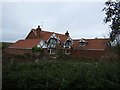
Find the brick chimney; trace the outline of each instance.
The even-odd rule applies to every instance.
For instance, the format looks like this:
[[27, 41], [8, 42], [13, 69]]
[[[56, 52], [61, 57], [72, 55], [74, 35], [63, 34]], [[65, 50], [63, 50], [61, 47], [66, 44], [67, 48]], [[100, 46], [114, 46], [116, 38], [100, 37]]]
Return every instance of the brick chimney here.
[[37, 35], [39, 39], [40, 37], [41, 29], [39, 25], [38, 24], [38, 28], [36, 29], [37, 31]]
[[65, 34], [67, 36], [69, 36], [69, 34], [67, 30]]

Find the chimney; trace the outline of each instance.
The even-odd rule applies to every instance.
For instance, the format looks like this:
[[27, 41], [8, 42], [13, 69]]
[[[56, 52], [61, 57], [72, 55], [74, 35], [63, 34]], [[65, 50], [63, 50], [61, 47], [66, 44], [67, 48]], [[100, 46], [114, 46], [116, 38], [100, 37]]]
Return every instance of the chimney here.
[[67, 30], [65, 34], [67, 36], [69, 36], [69, 34]]
[[39, 39], [40, 37], [41, 29], [39, 25], [38, 24], [38, 28], [36, 29], [37, 31], [37, 35]]

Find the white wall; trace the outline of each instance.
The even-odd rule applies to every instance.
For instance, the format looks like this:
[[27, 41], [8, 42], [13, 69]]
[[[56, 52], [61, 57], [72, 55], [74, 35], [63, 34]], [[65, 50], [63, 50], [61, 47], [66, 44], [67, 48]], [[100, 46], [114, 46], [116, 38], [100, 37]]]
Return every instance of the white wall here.
[[36, 46], [42, 48], [47, 48], [47, 46], [44, 41], [45, 40], [41, 40], [39, 44]]

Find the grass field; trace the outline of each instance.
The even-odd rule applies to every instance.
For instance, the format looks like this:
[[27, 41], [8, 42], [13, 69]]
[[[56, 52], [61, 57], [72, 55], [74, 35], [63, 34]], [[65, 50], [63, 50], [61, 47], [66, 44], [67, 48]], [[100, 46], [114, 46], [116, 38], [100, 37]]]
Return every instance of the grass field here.
[[63, 89], [67, 88], [71, 89], [78, 88], [120, 88], [120, 63], [114, 62], [102, 62], [86, 60], [71, 60], [67, 59], [69, 60], [58, 60], [42, 61], [30, 63], [26, 63], [7, 65], [3, 66], [3, 89], [6, 88], [10, 88], [12, 87], [16, 88], [20, 88], [24, 90], [32, 90], [35, 88], [46, 88], [44, 89], [55, 88]]

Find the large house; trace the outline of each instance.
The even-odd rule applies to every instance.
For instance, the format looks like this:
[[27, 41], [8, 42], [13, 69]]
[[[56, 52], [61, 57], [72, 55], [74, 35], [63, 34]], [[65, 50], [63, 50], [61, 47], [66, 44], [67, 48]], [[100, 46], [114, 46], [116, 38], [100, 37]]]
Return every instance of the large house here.
[[72, 39], [69, 34], [68, 31], [64, 34], [61, 34], [53, 32], [43, 31], [40, 27], [39, 25], [38, 28], [34, 29], [33, 28], [24, 40], [19, 40], [15, 43], [8, 47], [5, 51], [10, 54], [18, 54], [16, 55], [23, 54], [32, 54], [33, 52], [32, 53], [32, 48], [36, 46], [41, 48], [45, 49], [46, 53], [49, 54], [56, 54], [56, 51], [60, 49], [62, 49], [66, 55], [67, 54], [68, 54], [72, 56], [83, 57], [100, 57], [106, 54], [108, 50], [107, 47], [107, 43], [109, 39], [96, 39], [98, 38], [94, 39]]

